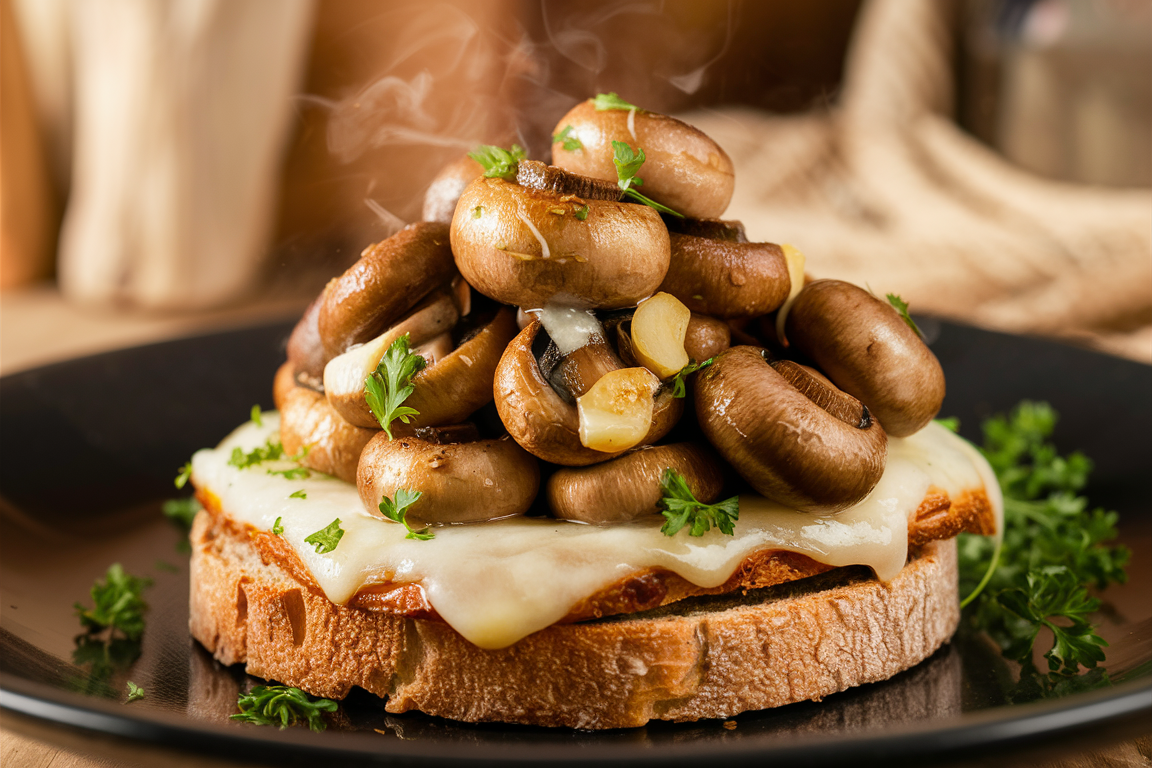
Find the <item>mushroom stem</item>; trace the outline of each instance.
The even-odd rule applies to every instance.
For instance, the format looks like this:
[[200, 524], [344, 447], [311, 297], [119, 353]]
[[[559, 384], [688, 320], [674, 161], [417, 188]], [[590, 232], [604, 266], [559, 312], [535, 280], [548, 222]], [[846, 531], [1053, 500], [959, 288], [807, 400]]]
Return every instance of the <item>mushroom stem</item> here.
[[516, 178], [517, 183], [528, 189], [555, 193], [561, 195], [570, 195], [586, 200], [597, 200], [620, 201], [623, 195], [619, 187], [613, 183], [569, 172], [557, 167], [548, 165], [539, 161], [523, 160], [519, 162]]

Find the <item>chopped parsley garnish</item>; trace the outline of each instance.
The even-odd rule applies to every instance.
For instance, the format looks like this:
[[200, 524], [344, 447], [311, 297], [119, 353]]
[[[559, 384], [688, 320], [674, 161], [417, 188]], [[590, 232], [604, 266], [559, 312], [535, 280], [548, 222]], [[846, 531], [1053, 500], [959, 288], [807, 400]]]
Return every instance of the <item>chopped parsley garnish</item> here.
[[402, 524], [408, 532], [405, 538], [409, 539], [426, 540], [434, 538], [434, 534], [426, 527], [420, 531], [416, 531], [411, 528], [406, 518], [408, 508], [422, 496], [422, 491], [412, 491], [402, 488], [398, 488], [395, 493], [394, 500], [384, 496], [379, 506], [380, 511], [386, 518]]
[[307, 499], [307, 494], [304, 488], [296, 491], [289, 495], [289, 498]]
[[570, 124], [558, 133], [552, 136], [552, 144], [562, 143], [563, 148], [567, 151], [573, 152], [583, 150], [583, 143], [576, 137], [570, 134], [575, 128]]
[[523, 148], [514, 143], [508, 150], [492, 145], [480, 145], [473, 151], [467, 155], [485, 168], [484, 178], [501, 178], [507, 180], [514, 180], [517, 173], [519, 161], [527, 158]]
[[259, 446], [248, 452], [238, 446], [234, 448], [227, 464], [243, 470], [267, 461], [279, 460], [284, 457], [284, 450], [280, 441], [268, 439], [264, 446]]
[[111, 633], [118, 631], [128, 640], [138, 640], [144, 631], [144, 611], [148, 607], [142, 596], [143, 591], [152, 584], [152, 579], [137, 577], [125, 573], [119, 563], [114, 563], [108, 568], [104, 582], [96, 580], [90, 591], [94, 606], [88, 610], [77, 601], [74, 606], [77, 616], [89, 633], [98, 632], [107, 629]]
[[890, 305], [897, 310], [904, 322], [915, 332], [918, 337], [922, 337], [922, 332], [910, 316], [908, 310], [908, 304], [899, 296], [893, 293], [889, 293], [885, 295]]
[[473, 208], [472, 215], [472, 219], [478, 219], [482, 217], [483, 211], [483, 205], [478, 205]]
[[323, 731], [327, 727], [321, 712], [334, 712], [339, 707], [335, 701], [322, 698], [313, 699], [298, 688], [274, 685], [272, 686], [255, 686], [250, 692], [241, 694], [238, 699], [237, 706], [239, 713], [230, 715], [231, 719], [257, 725], [277, 725], [282, 729], [299, 721], [306, 721], [312, 731]]
[[1089, 588], [1099, 589], [1127, 580], [1124, 568], [1131, 554], [1126, 547], [1107, 544], [1116, 537], [1117, 513], [1089, 507], [1087, 499], [1079, 494], [1086, 485], [1092, 462], [1079, 452], [1061, 458], [1049, 440], [1058, 416], [1048, 404], [1023, 401], [1007, 417], [997, 416], [983, 423], [985, 442], [982, 450], [996, 474], [1004, 494], [1004, 534], [999, 554], [988, 538], [964, 534], [959, 538], [962, 593], [970, 592], [966, 617], [974, 628], [987, 632], [1000, 646], [1006, 657], [1020, 662], [1029, 675], [1035, 674], [1031, 659], [1040, 628], [1047, 628], [1053, 635], [1053, 644], [1045, 653], [1050, 673], [1057, 676], [1075, 675], [1080, 666], [1091, 668], [1104, 659], [1103, 642], [1088, 616], [1100, 607], [1100, 601], [1087, 593]]
[[662, 508], [661, 514], [668, 520], [661, 528], [661, 532], [668, 536], [673, 536], [687, 525], [691, 525], [689, 532], [691, 536], [700, 537], [714, 526], [724, 534], [734, 535], [734, 522], [738, 520], [739, 497], [734, 497], [712, 504], [706, 504], [697, 500], [681, 474], [669, 466], [664, 472], [661, 479], [661, 488], [663, 497], [659, 503]]
[[253, 405], [250, 412], [250, 420], [255, 423], [257, 427], [263, 427], [262, 416], [262, 411], [259, 405]]
[[405, 424], [409, 423], [411, 416], [419, 415], [419, 411], [401, 404], [415, 391], [411, 381], [415, 375], [426, 367], [426, 359], [413, 353], [409, 350], [410, 336], [406, 334], [392, 343], [374, 372], [365, 379], [365, 394], [366, 402], [385, 433], [392, 439], [391, 424], [397, 417]]
[[592, 99], [594, 107], [597, 111], [620, 110], [628, 111], [633, 110], [643, 111], [638, 107], [628, 102], [619, 97], [615, 92], [610, 92], [606, 94], [598, 94]]
[[311, 534], [305, 538], [305, 543], [315, 546], [316, 553], [321, 554], [327, 554], [335, 550], [344, 534], [344, 530], [340, 526], [341, 520], [337, 517], [334, 521], [324, 528]]
[[641, 194], [635, 187], [642, 186], [643, 180], [635, 175], [646, 160], [643, 148], [634, 151], [626, 142], [613, 141], [614, 156], [613, 161], [618, 173], [618, 187], [623, 191], [624, 197], [633, 199], [661, 211], [680, 218], [684, 218], [682, 214], [671, 209]]
[[675, 374], [672, 380], [673, 394], [673, 398], [684, 398], [686, 395], [686, 377], [697, 371], [711, 365], [715, 358], [714, 357], [699, 363], [690, 363]]
[[180, 469], [179, 472], [174, 481], [174, 484], [177, 489], [181, 489], [189, 482], [192, 472], [192, 465], [191, 461], [187, 461]]
[[945, 418], [932, 420], [937, 424], [955, 433], [958, 433], [960, 424], [958, 417], [949, 417]]
[[284, 533], [284, 529], [282, 525], [282, 517], [278, 516], [275, 521], [272, 527], [271, 532], [275, 535], [279, 536]]
[[583, 221], [587, 219], [590, 208], [586, 203], [582, 208], [576, 210], [574, 214], [577, 219]]
[[131, 681], [127, 681], [127, 698], [125, 703], [130, 703], [145, 698], [145, 690]]
[[185, 532], [190, 531], [196, 514], [202, 509], [200, 502], [194, 497], [188, 497], [168, 500], [164, 502], [161, 508], [164, 516], [185, 530]]
[[279, 470], [268, 470], [266, 474], [275, 475], [280, 475], [288, 479], [306, 479], [311, 477], [311, 472], [308, 468], [302, 467], [294, 467], [289, 469]]

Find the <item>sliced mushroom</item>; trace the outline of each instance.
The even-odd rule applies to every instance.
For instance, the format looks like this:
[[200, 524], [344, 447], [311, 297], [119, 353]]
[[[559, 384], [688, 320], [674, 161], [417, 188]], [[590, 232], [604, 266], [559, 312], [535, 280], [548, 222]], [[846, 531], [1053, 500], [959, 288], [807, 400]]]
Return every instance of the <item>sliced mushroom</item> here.
[[638, 174], [644, 181], [642, 189], [644, 194], [688, 217], [709, 218], [721, 216], [728, 205], [734, 189], [734, 169], [730, 158], [718, 144], [699, 130], [677, 119], [642, 110], [596, 110], [591, 99], [576, 106], [557, 123], [555, 134], [572, 125], [568, 135], [580, 141], [580, 148], [569, 150], [561, 143], [553, 144], [553, 164], [569, 171], [615, 183], [618, 179], [612, 142], [621, 141], [636, 149], [643, 149], [647, 158]]
[[442, 223], [422, 222], [409, 225], [393, 236], [366, 249], [359, 260], [342, 275], [329, 283], [325, 289], [317, 323], [321, 340], [329, 359], [342, 354], [355, 344], [364, 343], [377, 336], [435, 288], [450, 283], [456, 273], [450, 248], [448, 227]]
[[306, 445], [309, 450], [298, 460], [301, 464], [317, 471], [332, 475], [351, 483], [356, 482], [357, 467], [362, 450], [379, 430], [361, 428], [348, 423], [331, 406], [324, 395], [304, 387], [296, 386], [287, 391], [277, 404], [281, 414], [280, 436], [285, 452], [289, 455], [298, 455]]
[[450, 224], [460, 196], [470, 182], [484, 174], [484, 167], [466, 154], [441, 170], [433, 180], [425, 194], [422, 212], [423, 221]]
[[559, 518], [593, 524], [614, 524], [660, 513], [661, 479], [666, 469], [672, 468], [682, 475], [696, 498], [701, 502], [710, 503], [717, 499], [723, 488], [723, 470], [712, 450], [691, 442], [666, 445], [642, 447], [606, 462], [587, 467], [560, 469], [551, 476], [546, 485], [548, 503], [553, 515]]
[[936, 357], [893, 307], [855, 285], [837, 280], [817, 280], [805, 286], [792, 304], [784, 321], [785, 334], [789, 344], [813, 360], [837, 386], [863, 402], [888, 434], [897, 437], [910, 435], [922, 428], [938, 413], [945, 395], [944, 375]]
[[670, 237], [671, 256], [669, 269], [659, 289], [677, 297], [694, 311], [724, 319], [760, 316], [776, 309], [788, 298], [791, 287], [789, 267], [784, 250], [776, 244], [737, 242], [673, 233]]
[[374, 339], [331, 359], [324, 370], [324, 389], [329, 402], [349, 423], [363, 427], [379, 427], [378, 423], [367, 404], [364, 393], [365, 381], [376, 369], [391, 344], [408, 333], [410, 348], [416, 348], [434, 339], [452, 328], [457, 322], [459, 315], [452, 297], [445, 292], [439, 292], [426, 300], [409, 316]]
[[656, 290], [669, 266], [668, 234], [658, 214], [647, 206], [534, 190], [497, 178], [479, 178], [465, 190], [452, 223], [451, 242], [458, 269], [476, 290], [502, 303], [537, 309], [555, 300], [571, 305], [592, 308], [630, 307]]
[[[533, 351], [541, 326], [539, 321], [533, 321], [508, 345], [496, 370], [494, 386], [496, 406], [502, 422], [515, 440], [529, 452], [546, 461], [569, 466], [582, 466], [607, 460], [620, 453], [606, 453], [586, 448], [580, 441], [578, 412], [574, 404], [567, 401], [550, 386], [541, 370], [538, 355], [545, 350]], [[651, 426], [641, 443], [648, 444], [661, 439], [675, 424], [683, 410], [683, 400], [672, 397], [669, 388], [663, 388], [656, 394]], [[541, 335], [542, 343], [547, 338]]]
[[695, 386], [696, 415], [707, 438], [744, 479], [765, 496], [802, 511], [843, 509], [862, 500], [879, 481], [886, 465], [887, 436], [863, 404], [843, 392], [829, 387], [802, 367], [785, 361], [769, 364], [762, 349], [738, 345], [719, 355], [711, 366], [698, 373]]
[[379, 505], [384, 497], [394, 500], [398, 488], [422, 494], [409, 509], [406, 518], [413, 528], [429, 524], [475, 522], [524, 514], [534, 500], [539, 487], [538, 461], [509, 438], [453, 443], [432, 442], [415, 437], [405, 437], [389, 440], [382, 431], [368, 443], [361, 456], [356, 481], [362, 503], [369, 512], [379, 516]]

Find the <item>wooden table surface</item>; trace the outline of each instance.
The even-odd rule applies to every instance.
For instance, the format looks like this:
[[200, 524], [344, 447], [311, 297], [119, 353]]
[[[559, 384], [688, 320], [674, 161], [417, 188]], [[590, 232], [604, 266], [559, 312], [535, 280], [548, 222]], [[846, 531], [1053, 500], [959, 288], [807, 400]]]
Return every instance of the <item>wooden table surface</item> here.
[[[87, 310], [66, 304], [52, 286], [44, 285], [0, 296], [0, 373], [5, 374], [65, 359], [166, 339], [292, 317], [302, 310], [305, 303], [298, 299], [284, 299], [197, 315], [178, 314], [113, 313]], [[110, 744], [98, 739], [86, 739], [19, 717], [0, 717], [0, 765], [4, 768], [102, 768], [157, 765], [161, 758], [166, 765], [217, 766], [238, 764], [189, 756], [176, 760], [170, 755], [161, 756], [142, 748], [125, 753], [123, 745]], [[1139, 739], [1052, 760], [1018, 762], [1015, 758], [1007, 764], [1051, 768], [1152, 768], [1152, 734]], [[1004, 763], [985, 761], [979, 765], [998, 765]]]

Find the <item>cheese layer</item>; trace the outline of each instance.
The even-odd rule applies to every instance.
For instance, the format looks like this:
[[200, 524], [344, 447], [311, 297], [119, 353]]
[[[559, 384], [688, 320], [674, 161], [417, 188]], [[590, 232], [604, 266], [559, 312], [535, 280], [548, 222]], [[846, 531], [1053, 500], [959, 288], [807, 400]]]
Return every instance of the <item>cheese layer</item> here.
[[[278, 436], [279, 416], [265, 412], [261, 428], [250, 422], [231, 433], [217, 448], [198, 451], [193, 458], [194, 485], [215, 495], [226, 513], [239, 522], [269, 531], [280, 517], [283, 534], [331, 602], [344, 604], [367, 584], [419, 582], [436, 613], [468, 640], [481, 648], [503, 648], [562, 619], [580, 601], [634, 572], [653, 567], [664, 568], [703, 588], [723, 584], [746, 557], [759, 550], [789, 550], [833, 566], [860, 564], [871, 567], [881, 580], [891, 580], [906, 563], [908, 522], [932, 485], [955, 497], [964, 491], [986, 490], [999, 520], [1002, 506], [995, 477], [980, 454], [962, 439], [935, 423], [905, 439], [890, 438], [886, 470], [874, 490], [862, 503], [836, 514], [800, 513], [755, 495], [741, 495], [734, 537], [713, 530], [696, 539], [683, 531], [671, 538], [660, 533], [663, 517], [623, 525], [598, 527], [546, 518], [522, 518], [436, 528], [434, 540], [406, 540], [403, 526], [366, 512], [355, 486], [316, 472], [301, 480], [270, 473], [295, 467], [290, 461], [272, 461], [241, 470], [227, 464], [234, 447], [249, 451]], [[345, 533], [334, 551], [320, 555], [304, 539], [338, 519]], [[307, 498], [291, 497], [302, 490]]]

